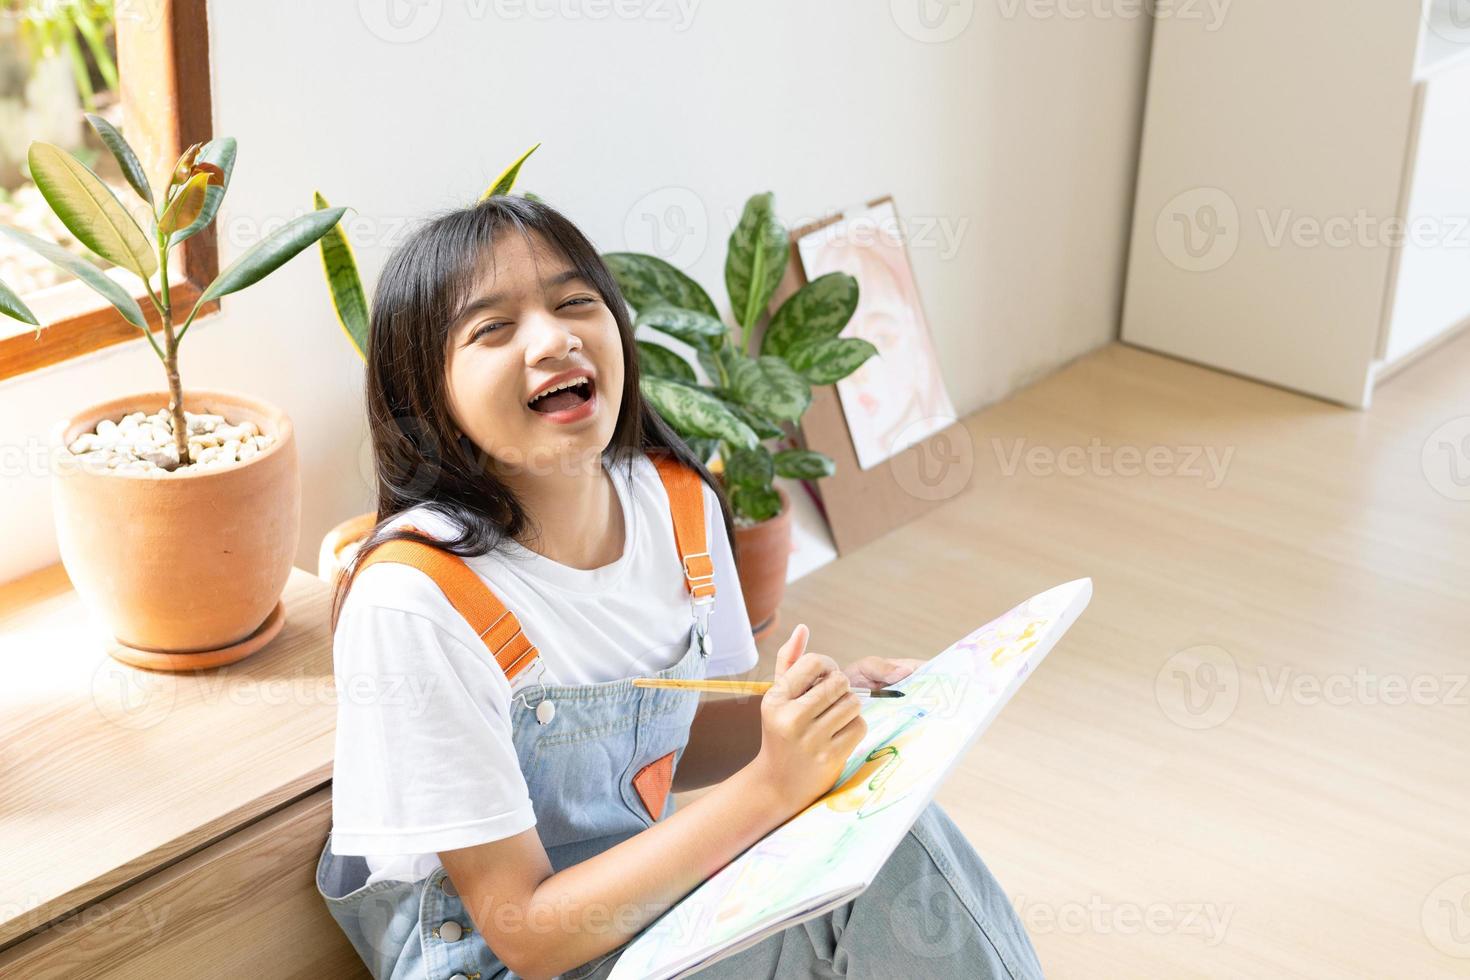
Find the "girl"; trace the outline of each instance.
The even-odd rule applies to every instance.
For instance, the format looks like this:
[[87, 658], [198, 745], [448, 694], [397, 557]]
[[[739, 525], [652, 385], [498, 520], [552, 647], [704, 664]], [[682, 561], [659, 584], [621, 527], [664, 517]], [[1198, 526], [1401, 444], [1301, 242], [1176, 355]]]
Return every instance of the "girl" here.
[[[617, 285], [589, 241], [556, 210], [525, 198], [498, 196], [427, 223], [390, 258], [375, 291], [368, 355], [367, 400], [376, 465], [379, 524], [347, 570], [332, 609], [338, 700], [332, 831], [318, 862], [317, 888], [375, 978], [606, 977], [625, 942], [690, 890], [827, 790], [866, 731], [851, 685], [875, 687], [904, 677], [917, 662], [869, 657], [846, 669], [807, 648], [808, 630], [799, 624], [777, 655], [774, 687], [763, 697], [703, 703], [689, 691], [632, 687], [635, 675], [687, 678], [752, 672], [758, 662], [731, 553], [730, 508], [707, 470], [641, 397], [632, 327]], [[838, 976], [1031, 977], [1041, 974], [1032, 948], [1003, 891], [947, 815], [929, 805], [863, 896], [715, 963], [699, 975], [715, 978]], [[709, 791], [674, 813], [671, 791], [707, 786]]]

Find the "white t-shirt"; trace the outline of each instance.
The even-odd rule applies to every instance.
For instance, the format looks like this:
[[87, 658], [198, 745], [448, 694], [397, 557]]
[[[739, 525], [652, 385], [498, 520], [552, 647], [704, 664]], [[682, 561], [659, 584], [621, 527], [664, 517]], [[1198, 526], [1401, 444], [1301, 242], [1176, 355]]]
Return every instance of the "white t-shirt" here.
[[[622, 558], [591, 571], [564, 566], [508, 540], [497, 552], [466, 561], [515, 615], [540, 654], [537, 662], [516, 676], [515, 692], [483, 643], [427, 573], [395, 562], [375, 562], [358, 575], [343, 604], [333, 641], [338, 699], [333, 788], [333, 850], [340, 854], [366, 856], [374, 880], [420, 880], [439, 866], [438, 852], [509, 837], [536, 824], [512, 740], [511, 699], [526, 684], [587, 684], [645, 675], [669, 667], [685, 653], [692, 616], [674, 537], [669, 498], [652, 460], [639, 455], [629, 481], [626, 463], [606, 464], [622, 506], [626, 536]], [[717, 597], [710, 620], [710, 676], [749, 674], [757, 664], [757, 653], [715, 491], [704, 485], [705, 518]], [[451, 536], [447, 522], [418, 507], [395, 517], [439, 539]]]

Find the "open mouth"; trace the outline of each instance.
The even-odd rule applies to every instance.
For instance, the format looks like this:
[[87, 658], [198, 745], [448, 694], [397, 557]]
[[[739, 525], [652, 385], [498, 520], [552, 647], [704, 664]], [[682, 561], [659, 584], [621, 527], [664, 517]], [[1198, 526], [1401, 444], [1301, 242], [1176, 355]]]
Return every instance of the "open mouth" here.
[[539, 395], [527, 403], [530, 409], [541, 414], [552, 414], [575, 409], [589, 401], [593, 393], [593, 384], [590, 378], [581, 377], [572, 379], [567, 382]]

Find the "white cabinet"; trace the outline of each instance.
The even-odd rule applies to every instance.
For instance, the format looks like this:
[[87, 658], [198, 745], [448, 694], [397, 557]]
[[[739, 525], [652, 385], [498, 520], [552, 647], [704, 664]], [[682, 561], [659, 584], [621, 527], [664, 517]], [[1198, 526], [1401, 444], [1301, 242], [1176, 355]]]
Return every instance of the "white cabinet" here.
[[1416, 107], [1417, 143], [1409, 162], [1405, 212], [1407, 229], [1398, 252], [1392, 287], [1392, 300], [1380, 353], [1388, 364], [1397, 364], [1470, 317], [1470, 64], [1460, 64], [1431, 76], [1421, 85]]
[[1425, 351], [1470, 319], [1470, 0], [1347, 4], [1322, 0], [1235, 0], [1212, 15], [1186, 16], [1187, 4], [1156, 20], [1122, 323], [1123, 341], [1349, 405], [1367, 406], [1374, 380]]

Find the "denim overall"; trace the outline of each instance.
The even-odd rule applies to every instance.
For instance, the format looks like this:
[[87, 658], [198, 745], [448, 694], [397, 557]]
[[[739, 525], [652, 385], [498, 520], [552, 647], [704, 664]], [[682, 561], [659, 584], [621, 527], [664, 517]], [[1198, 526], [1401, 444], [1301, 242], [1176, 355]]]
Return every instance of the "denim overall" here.
[[[673, 811], [672, 774], [684, 750], [699, 699], [699, 692], [635, 687], [631, 677], [615, 681], [580, 685], [532, 684], [517, 692], [512, 702], [512, 738], [536, 817], [536, 830], [555, 871], [584, 861], [641, 831]], [[469, 917], [442, 865], [418, 882], [380, 881], [365, 887], [369, 869], [363, 857], [336, 855], [329, 836], [317, 864], [316, 884], [330, 911], [377, 980], [479, 980], [509, 975]], [[691, 622], [685, 651], [676, 663], [649, 676], [674, 679], [703, 679], [710, 651], [709, 618], [714, 602], [713, 563], [708, 553], [700, 477], [662, 454], [654, 459], [670, 497], [676, 541], [691, 602]], [[411, 541], [393, 541], [377, 549], [365, 559], [397, 561], [426, 570], [486, 642], [487, 649], [512, 680], [539, 656], [512, 614], [458, 557]]]
[[[831, 977], [1007, 978], [1021, 980], [1043, 976], [1034, 950], [1001, 886], [945, 812], [931, 802], [870, 885], [857, 899], [791, 927], [698, 972], [707, 980]], [[672, 774], [685, 748], [699, 697], [695, 692], [634, 687], [631, 679], [566, 687], [532, 684], [512, 700], [513, 741], [535, 811], [537, 831], [555, 871], [585, 861], [646, 828], [673, 811]], [[376, 980], [514, 980], [476, 928], [442, 865], [418, 882], [382, 881], [366, 886], [366, 860], [332, 852], [330, 834], [317, 864], [316, 885], [326, 904]], [[687, 648], [678, 662], [651, 677], [703, 679], [709, 651], [707, 625], [714, 592], [697, 475], [660, 456], [655, 458], [670, 496], [692, 616]], [[484, 622], [487, 648], [512, 679], [538, 655], [510, 614], [463, 562], [428, 547], [393, 541], [367, 556], [372, 559], [401, 544], [381, 560], [400, 560], [428, 570], [472, 625]], [[562, 975], [565, 980], [601, 980], [615, 967], [621, 945]]]

